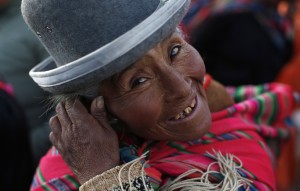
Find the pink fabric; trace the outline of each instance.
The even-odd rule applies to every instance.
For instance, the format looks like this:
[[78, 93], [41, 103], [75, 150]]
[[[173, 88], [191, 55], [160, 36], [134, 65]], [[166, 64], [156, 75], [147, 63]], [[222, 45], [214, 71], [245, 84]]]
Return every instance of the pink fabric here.
[[[265, 143], [264, 142], [261, 136], [257, 132], [255, 125], [246, 122], [239, 118], [233, 117], [229, 118], [219, 119], [213, 122], [212, 126], [209, 132], [215, 136], [219, 136], [238, 131], [242, 131], [244, 135], [236, 135], [238, 138], [230, 140], [214, 140], [210, 137], [200, 139], [200, 141], [211, 140], [210, 144], [196, 144], [191, 142], [187, 143], [183, 142], [176, 142], [176, 144], [180, 145], [181, 149], [179, 150], [173, 147], [168, 146], [168, 142], [161, 142], [151, 147], [149, 161], [151, 171], [162, 173], [160, 179], [164, 176], [175, 177], [193, 168], [197, 168], [206, 171], [209, 164], [215, 161], [205, 155], [207, 152], [214, 153], [214, 151], [220, 151], [224, 156], [229, 153], [239, 158], [243, 165], [243, 173], [245, 173], [247, 178], [255, 182], [254, 185], [257, 188], [265, 188], [263, 190], [276, 190], [275, 175], [274, 169], [272, 165], [272, 161], [265, 149], [260, 145]], [[155, 173], [146, 171], [151, 176]], [[192, 177], [199, 176], [199, 174], [191, 176]], [[219, 170], [218, 168], [214, 170]]]

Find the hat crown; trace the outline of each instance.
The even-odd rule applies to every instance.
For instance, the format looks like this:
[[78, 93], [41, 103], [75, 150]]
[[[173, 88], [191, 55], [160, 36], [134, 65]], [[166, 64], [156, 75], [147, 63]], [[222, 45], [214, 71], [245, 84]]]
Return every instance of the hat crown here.
[[23, 0], [21, 8], [23, 16], [26, 22], [39, 38], [55, 61], [58, 66], [64, 65], [80, 58], [94, 51], [117, 38], [137, 25], [153, 13], [159, 5], [160, 0], [73, 0], [69, 1], [55, 0]]

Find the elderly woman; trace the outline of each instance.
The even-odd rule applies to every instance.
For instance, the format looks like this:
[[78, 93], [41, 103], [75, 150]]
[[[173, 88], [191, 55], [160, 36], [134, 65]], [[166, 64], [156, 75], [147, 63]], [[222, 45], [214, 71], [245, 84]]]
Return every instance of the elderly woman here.
[[[54, 98], [58, 103], [56, 107], [57, 114], [50, 119], [51, 132], [50, 138], [54, 146], [41, 161], [32, 185], [31, 190], [202, 190], [276, 190], [273, 155], [263, 138], [285, 138], [289, 136], [287, 131], [270, 127], [266, 125], [284, 119], [295, 103], [295, 97], [289, 88], [273, 84], [257, 87], [247, 87], [247, 93], [236, 97], [245, 99], [270, 91], [253, 99], [233, 105], [233, 101], [221, 85], [206, 75], [203, 61], [197, 51], [185, 41], [183, 35], [177, 26], [188, 8], [190, 0], [75, 0], [71, 1], [49, 0], [22, 0], [22, 13], [26, 22], [37, 35], [50, 53], [51, 57], [33, 69], [30, 74], [42, 88], [54, 94]], [[240, 95], [241, 90], [228, 89], [231, 94]], [[264, 109], [267, 104], [277, 109], [270, 108]], [[261, 126], [252, 121], [261, 122]]]

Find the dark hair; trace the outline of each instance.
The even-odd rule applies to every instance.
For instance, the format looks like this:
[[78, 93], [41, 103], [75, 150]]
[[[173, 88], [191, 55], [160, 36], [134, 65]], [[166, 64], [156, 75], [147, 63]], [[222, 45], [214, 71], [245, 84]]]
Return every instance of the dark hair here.
[[28, 190], [33, 176], [34, 170], [31, 151], [30, 147], [29, 136], [29, 128], [23, 110], [15, 98], [8, 92], [4, 89], [0, 87], [0, 136], [1, 134], [0, 144], [2, 147], [1, 151], [2, 161], [0, 167], [1, 171], [0, 180], [0, 184], [1, 190], [9, 190], [13, 191], [24, 190]]

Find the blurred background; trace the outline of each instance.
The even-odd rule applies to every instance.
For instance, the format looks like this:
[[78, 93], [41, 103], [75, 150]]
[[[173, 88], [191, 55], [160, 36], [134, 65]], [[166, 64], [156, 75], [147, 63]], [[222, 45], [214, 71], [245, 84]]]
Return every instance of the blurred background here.
[[[300, 0], [192, 0], [191, 8], [182, 23], [182, 28], [186, 32], [188, 41], [198, 50], [202, 57], [206, 66], [207, 72], [223, 84], [227, 86], [237, 86], [251, 84], [260, 84], [272, 82], [280, 82], [290, 85], [295, 91], [300, 92]], [[300, 190], [300, 171], [299, 167], [300, 163], [300, 110], [299, 106], [293, 113], [289, 121], [293, 129], [294, 133], [289, 141], [284, 143], [281, 152], [277, 165], [277, 178], [278, 190], [283, 191], [293, 191]]]
[[[279, 82], [288, 84], [296, 91], [300, 92], [300, 0], [193, 0], [190, 9], [181, 24], [182, 29], [186, 35], [187, 41], [197, 49], [203, 58], [208, 72], [215, 79], [227, 86], [233, 86]], [[20, 0], [0, 0], [0, 129], [2, 152], [0, 190], [6, 191], [29, 190], [33, 174], [40, 159], [51, 146], [48, 136], [50, 131], [48, 121], [53, 112], [48, 106], [47, 102], [49, 95], [36, 85], [28, 75], [29, 70], [49, 56], [47, 52], [40, 43], [37, 36], [30, 31], [22, 18], [20, 11]], [[277, 175], [279, 191], [292, 191], [300, 190], [300, 107], [297, 108], [289, 120], [294, 128], [295, 133], [282, 149], [282, 154], [277, 165], [278, 169]]]

